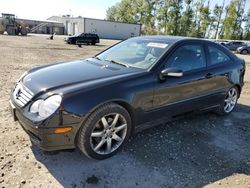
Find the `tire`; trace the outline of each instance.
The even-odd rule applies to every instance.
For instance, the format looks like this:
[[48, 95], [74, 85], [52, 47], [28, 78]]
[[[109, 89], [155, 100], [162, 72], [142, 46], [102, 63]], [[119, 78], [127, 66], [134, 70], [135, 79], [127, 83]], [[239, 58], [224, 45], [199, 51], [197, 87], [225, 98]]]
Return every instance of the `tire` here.
[[94, 45], [97, 43], [93, 41], [91, 44]]
[[241, 51], [241, 55], [242, 54], [246, 55], [248, 52], [249, 51], [245, 49]]
[[28, 31], [27, 30], [25, 27], [22, 27], [20, 30], [21, 35], [23, 36], [27, 36]]
[[9, 26], [11, 27], [7, 27], [6, 32], [7, 30], [8, 35], [17, 35], [17, 29], [15, 27]]
[[98, 108], [93, 112], [89, 116], [78, 132], [77, 141], [77, 145], [81, 152], [90, 158], [99, 159], [105, 159], [110, 157], [117, 153], [121, 147], [125, 144], [129, 137], [131, 133], [131, 119], [129, 114], [127, 110], [121, 106], [117, 104], [113, 103], [108, 103]]
[[[239, 96], [239, 91], [237, 87], [235, 86], [231, 87], [227, 92], [226, 95], [221, 103], [219, 109], [215, 112], [219, 115], [227, 115], [231, 113], [234, 109], [237, 103]], [[235, 93], [230, 99], [230, 93]], [[232, 106], [225, 107], [231, 102], [232, 102], [231, 104]], [[227, 101], [229, 102], [226, 102]]]

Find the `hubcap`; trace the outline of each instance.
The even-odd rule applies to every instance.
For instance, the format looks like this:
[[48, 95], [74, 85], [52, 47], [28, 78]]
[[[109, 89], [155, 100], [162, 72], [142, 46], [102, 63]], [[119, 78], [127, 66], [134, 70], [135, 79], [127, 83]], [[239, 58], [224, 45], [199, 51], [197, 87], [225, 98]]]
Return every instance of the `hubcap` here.
[[126, 136], [127, 132], [127, 123], [125, 118], [120, 114], [116, 113], [112, 113], [104, 116], [97, 122], [92, 131], [90, 139], [91, 147], [96, 153], [104, 155], [109, 154], [116, 150], [123, 142]]
[[228, 92], [228, 93], [224, 101], [224, 111], [227, 113], [231, 112], [234, 108], [237, 102], [237, 96], [238, 98], [237, 90], [235, 88], [231, 88]]

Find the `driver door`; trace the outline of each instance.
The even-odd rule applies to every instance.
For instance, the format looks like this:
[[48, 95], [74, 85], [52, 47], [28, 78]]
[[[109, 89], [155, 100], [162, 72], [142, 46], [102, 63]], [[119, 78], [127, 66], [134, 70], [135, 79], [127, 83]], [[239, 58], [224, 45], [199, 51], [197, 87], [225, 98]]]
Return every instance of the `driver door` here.
[[209, 93], [209, 89], [213, 84], [208, 77], [209, 76], [206, 67], [206, 60], [205, 51], [202, 43], [197, 42], [197, 43], [192, 42], [192, 44], [183, 44], [176, 49], [170, 56], [170, 57], [165, 60], [164, 65], [165, 68], [175, 68], [180, 69], [184, 72], [182, 77], [166, 77], [165, 81], [157, 83], [154, 95], [153, 104], [155, 111], [155, 118], [159, 119], [163, 118], [170, 117], [189, 112], [196, 109], [207, 105], [205, 99]]

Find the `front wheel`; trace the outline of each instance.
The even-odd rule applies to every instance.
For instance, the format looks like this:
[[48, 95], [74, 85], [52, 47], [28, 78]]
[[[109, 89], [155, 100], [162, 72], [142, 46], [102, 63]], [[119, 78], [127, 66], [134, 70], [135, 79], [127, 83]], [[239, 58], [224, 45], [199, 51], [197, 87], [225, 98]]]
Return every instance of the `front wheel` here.
[[126, 109], [119, 105], [114, 103], [110, 103], [103, 106], [94, 111], [87, 119], [85, 123], [82, 126], [80, 130], [78, 135], [77, 144], [79, 148], [87, 157], [97, 159], [104, 159], [113, 156], [122, 146], [126, 142], [130, 135], [131, 131], [131, 119], [129, 114]]
[[27, 36], [28, 32], [28, 31], [25, 27], [21, 27], [20, 32], [22, 36]]
[[226, 115], [231, 113], [234, 109], [237, 103], [237, 101], [239, 97], [239, 92], [238, 88], [234, 86], [235, 87], [230, 88], [227, 93], [218, 111], [216, 112], [220, 115]]

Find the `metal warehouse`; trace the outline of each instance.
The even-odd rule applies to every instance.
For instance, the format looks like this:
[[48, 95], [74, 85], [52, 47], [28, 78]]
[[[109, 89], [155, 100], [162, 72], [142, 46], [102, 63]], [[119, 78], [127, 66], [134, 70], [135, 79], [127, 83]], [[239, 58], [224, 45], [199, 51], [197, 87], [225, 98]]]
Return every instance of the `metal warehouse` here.
[[63, 23], [65, 27], [64, 34], [70, 35], [74, 35], [78, 33], [93, 33], [98, 34], [100, 38], [109, 39], [116, 39], [123, 40], [131, 37], [138, 36], [140, 35], [141, 31], [141, 25], [139, 24], [134, 24], [119, 22], [110, 21], [97, 19], [89, 18], [78, 17], [62, 16], [63, 17], [57, 16], [53, 16], [48, 19], [48, 20], [55, 21]]

